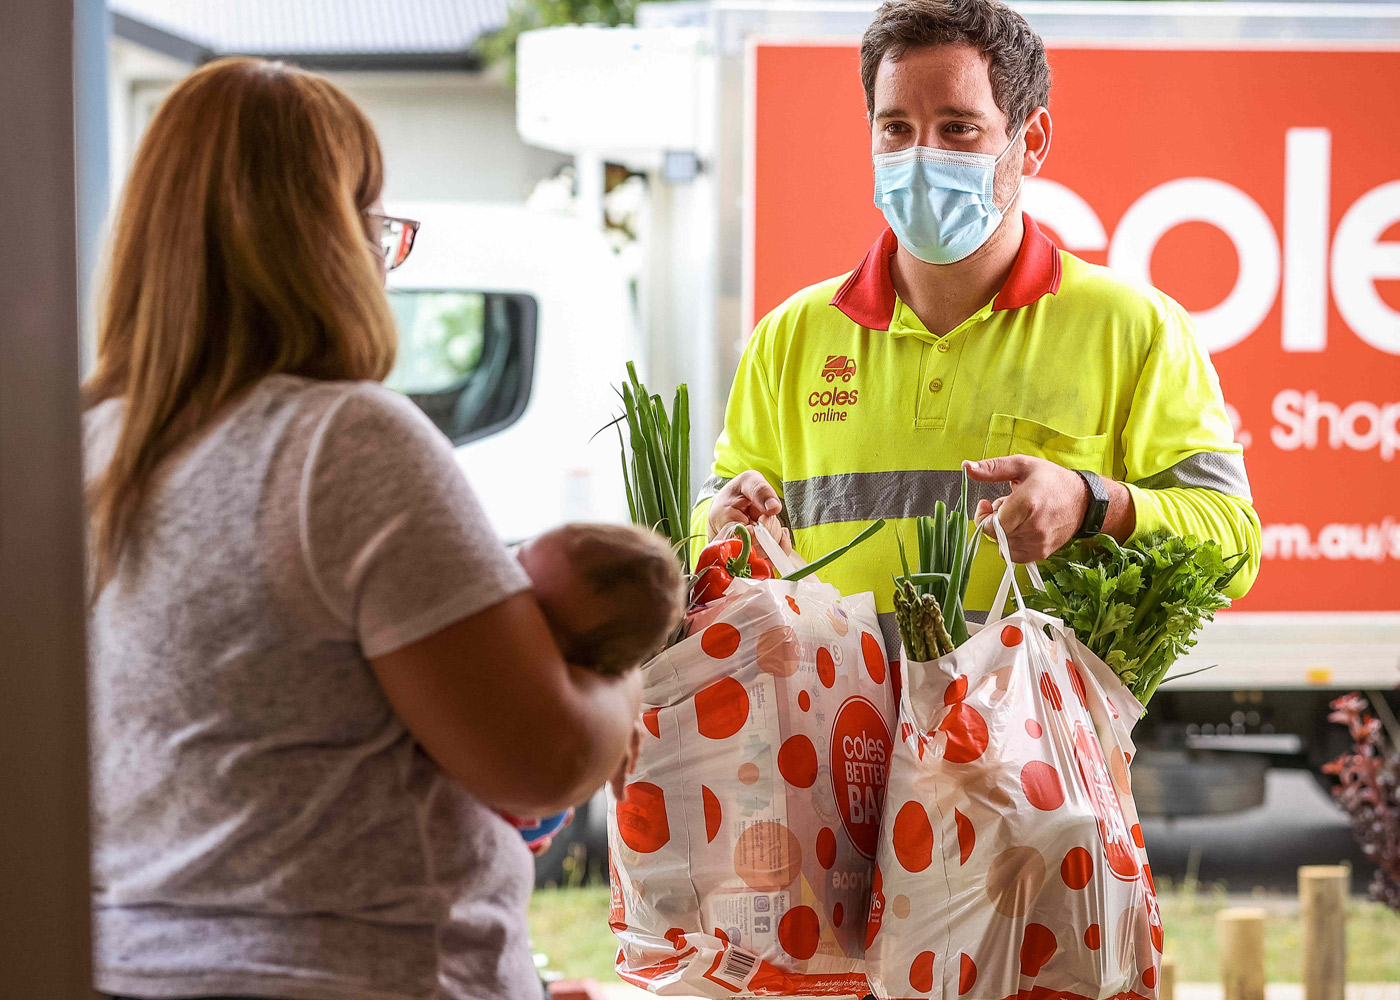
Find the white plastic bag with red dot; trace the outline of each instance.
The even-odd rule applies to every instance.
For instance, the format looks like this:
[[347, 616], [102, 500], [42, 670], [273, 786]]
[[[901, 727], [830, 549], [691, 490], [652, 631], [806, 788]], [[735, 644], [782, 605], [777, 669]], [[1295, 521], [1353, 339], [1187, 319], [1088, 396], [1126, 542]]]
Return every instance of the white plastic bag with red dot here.
[[1013, 592], [1018, 611], [991, 621], [951, 654], [929, 662], [902, 662], [899, 732], [892, 759], [869, 924], [868, 976], [879, 998], [933, 997], [942, 1000], [1002, 1000], [1019, 997], [1155, 1000], [1162, 944], [1161, 921], [1129, 782], [1128, 765], [1134, 751], [1129, 731], [1143, 709], [1108, 666], [1091, 653], [1060, 620], [1025, 608], [1010, 563], [994, 608], [1002, 609]]
[[[834, 588], [809, 576], [796, 582], [735, 580], [723, 598], [690, 617], [690, 635], [643, 667], [646, 736], [624, 801], [611, 803], [608, 825], [612, 892], [611, 925], [620, 943], [615, 966], [620, 977], [658, 994], [698, 996], [858, 996], [869, 992], [864, 972], [865, 932], [895, 707], [888, 666], [871, 594], [843, 598]], [[775, 544], [763, 543], [780, 572], [790, 572]]]

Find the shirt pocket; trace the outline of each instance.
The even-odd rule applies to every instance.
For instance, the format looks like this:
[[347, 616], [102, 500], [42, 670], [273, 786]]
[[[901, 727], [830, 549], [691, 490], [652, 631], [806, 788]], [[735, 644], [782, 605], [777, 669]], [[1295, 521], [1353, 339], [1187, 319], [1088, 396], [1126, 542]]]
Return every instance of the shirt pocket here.
[[1066, 468], [1087, 470], [1108, 476], [1109, 435], [1105, 433], [1087, 436], [1071, 435], [1049, 425], [1027, 418], [996, 412], [991, 418], [983, 458], [1022, 454], [1048, 459]]

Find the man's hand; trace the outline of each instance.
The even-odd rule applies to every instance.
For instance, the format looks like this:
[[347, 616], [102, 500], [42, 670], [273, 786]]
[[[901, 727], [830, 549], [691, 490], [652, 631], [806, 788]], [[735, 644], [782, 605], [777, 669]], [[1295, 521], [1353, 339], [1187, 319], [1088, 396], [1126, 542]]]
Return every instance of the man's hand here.
[[775, 521], [782, 508], [782, 503], [774, 489], [758, 471], [748, 470], [731, 479], [716, 495], [710, 508], [708, 524], [709, 535], [712, 539], [729, 523], [752, 525], [762, 520], [784, 550], [792, 554], [790, 533]]
[[620, 802], [626, 799], [625, 787], [630, 777], [635, 771], [640, 752], [644, 723], [639, 716], [635, 721], [627, 752], [609, 783], [616, 800]]
[[[964, 463], [969, 479], [982, 482], [1006, 482], [1012, 485], [1011, 494], [994, 502], [980, 501], [974, 518], [979, 524], [995, 511], [1006, 534], [1012, 559], [1018, 563], [1042, 561], [1072, 539], [1082, 525], [1090, 498], [1087, 486], [1077, 473], [1048, 460], [1022, 455], [1014, 455]], [[1104, 479], [1111, 501], [1103, 530], [1123, 542], [1132, 532], [1135, 519], [1130, 495], [1121, 484]], [[983, 527], [986, 534], [995, 538], [994, 528], [988, 523]]]

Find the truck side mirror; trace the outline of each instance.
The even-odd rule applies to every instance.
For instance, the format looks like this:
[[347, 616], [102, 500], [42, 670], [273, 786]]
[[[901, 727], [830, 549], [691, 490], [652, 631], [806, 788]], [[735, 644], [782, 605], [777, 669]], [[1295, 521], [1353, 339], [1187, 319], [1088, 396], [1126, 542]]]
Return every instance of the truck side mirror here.
[[408, 396], [456, 446], [497, 433], [519, 420], [528, 403], [533, 377], [537, 330], [537, 302], [532, 296], [518, 293], [453, 290], [392, 289], [388, 297], [399, 331], [399, 356], [386, 384]]

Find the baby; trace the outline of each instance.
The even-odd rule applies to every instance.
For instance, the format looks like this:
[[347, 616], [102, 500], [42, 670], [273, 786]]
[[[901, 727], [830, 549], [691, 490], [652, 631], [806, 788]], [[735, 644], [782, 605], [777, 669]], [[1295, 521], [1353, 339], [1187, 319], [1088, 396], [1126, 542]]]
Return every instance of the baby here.
[[[606, 674], [619, 674], [642, 663], [659, 653], [679, 624], [685, 609], [685, 588], [680, 565], [668, 542], [656, 533], [638, 527], [607, 524], [567, 524], [521, 544], [514, 554], [532, 582], [533, 590], [558, 647], [567, 663]], [[568, 822], [569, 812], [539, 820], [507, 816], [537, 855], [547, 849], [554, 834]]]

